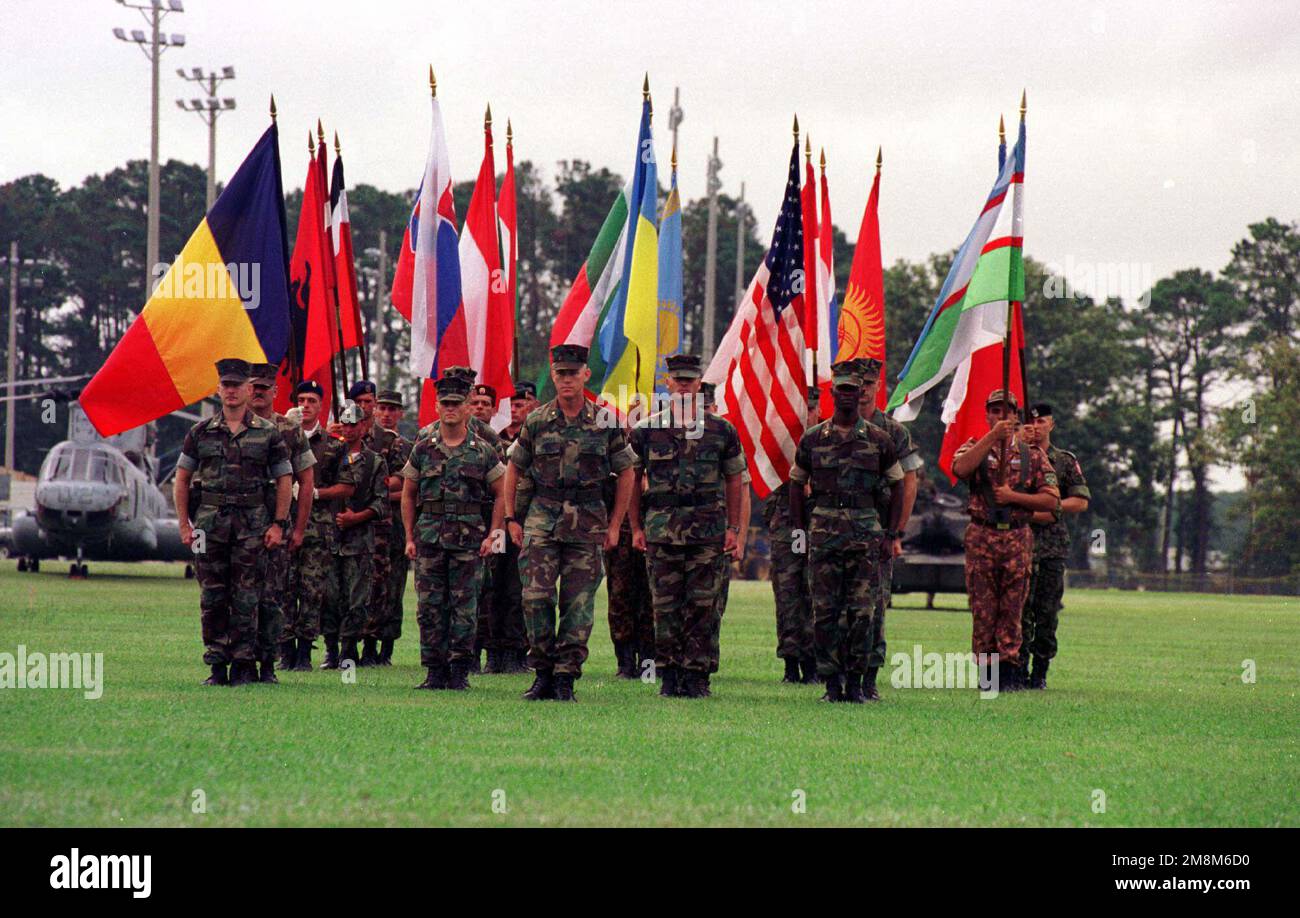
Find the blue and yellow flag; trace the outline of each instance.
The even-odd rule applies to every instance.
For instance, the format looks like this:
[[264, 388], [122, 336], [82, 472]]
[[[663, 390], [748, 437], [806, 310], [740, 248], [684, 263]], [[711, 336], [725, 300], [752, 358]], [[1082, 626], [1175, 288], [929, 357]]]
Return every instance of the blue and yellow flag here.
[[654, 387], [656, 392], [667, 392], [667, 357], [680, 352], [683, 291], [682, 260], [682, 218], [674, 157], [674, 165], [670, 191], [660, 220], [658, 263], [658, 308], [657, 353]]

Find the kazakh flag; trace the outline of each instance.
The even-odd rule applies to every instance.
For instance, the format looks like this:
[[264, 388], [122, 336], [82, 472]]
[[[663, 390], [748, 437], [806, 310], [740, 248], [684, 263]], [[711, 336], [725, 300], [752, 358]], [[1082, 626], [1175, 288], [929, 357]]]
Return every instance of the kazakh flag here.
[[637, 147], [637, 156], [631, 190], [622, 277], [616, 297], [598, 329], [597, 342], [601, 358], [607, 370], [601, 385], [601, 398], [622, 415], [627, 413], [633, 398], [639, 393], [648, 397], [653, 388], [657, 346], [658, 314], [658, 236], [656, 222], [657, 198], [657, 178], [650, 122], [651, 112], [648, 93], [644, 101]]
[[144, 307], [79, 397], [81, 406], [100, 434], [109, 436], [152, 421], [213, 394], [219, 388], [215, 360], [237, 357], [251, 362], [279, 364], [287, 350], [289, 333], [288, 255], [277, 129], [273, 122], [244, 161], [154, 289]]
[[661, 219], [659, 236], [657, 356], [654, 387], [656, 392], [667, 392], [667, 357], [681, 351], [681, 327], [683, 292], [682, 259], [682, 217], [677, 182], [676, 159], [674, 152], [671, 186]]

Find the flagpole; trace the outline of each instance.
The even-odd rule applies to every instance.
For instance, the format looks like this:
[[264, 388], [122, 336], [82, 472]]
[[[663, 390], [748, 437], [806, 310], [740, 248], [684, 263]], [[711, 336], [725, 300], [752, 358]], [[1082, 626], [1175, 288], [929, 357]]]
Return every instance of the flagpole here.
[[[297, 343], [294, 338], [292, 318], [291, 317], [287, 352], [289, 367], [289, 377], [291, 384], [295, 387], [302, 381], [301, 364], [298, 352]], [[277, 138], [278, 136], [278, 114], [274, 96], [272, 92], [270, 99], [269, 112], [273, 125], [277, 125]], [[287, 242], [287, 237], [284, 241], [286, 264], [288, 257]], [[296, 404], [296, 396], [291, 395], [290, 400], [292, 404]], [[290, 317], [292, 313], [295, 304], [290, 303]], [[278, 154], [278, 140], [277, 142], [277, 158]]]
[[[1020, 306], [1019, 314], [1021, 326], [1019, 344], [1020, 367], [1024, 404], [1023, 408], [1024, 416], [1028, 417], [1029, 393], [1027, 382], [1026, 346], [1023, 331], [1023, 301]], [[1022, 97], [1020, 109], [1021, 135], [1023, 136], [1024, 130], [1027, 96], [1026, 90], [1022, 89]], [[1024, 262], [1023, 255], [1023, 238], [1022, 241], [1022, 271]], [[1021, 156], [1025, 152], [1022, 145]]]
[[[337, 357], [342, 386], [342, 391], [345, 395], [349, 388], [347, 365], [337, 287], [338, 281], [336, 264], [331, 264], [329, 275], [333, 280], [333, 284], [325, 288], [333, 309], [338, 347]], [[327, 150], [322, 121], [318, 118], [318, 127], [319, 149], [322, 161], [321, 180], [324, 186], [324, 200], [329, 201], [329, 181], [325, 174], [328, 163]], [[332, 261], [334, 254], [331, 238], [332, 226], [328, 225], [323, 228], [328, 242], [327, 251]]]
[[[366, 330], [363, 326], [363, 319], [358, 297], [354, 291], [353, 304], [358, 325], [357, 329], [359, 341], [357, 352], [358, 361], [359, 379], [369, 379], [368, 340]], [[341, 161], [341, 147], [337, 129], [334, 133], [334, 146], [336, 153], [336, 160]], [[341, 194], [346, 195], [345, 184]]]
[[[513, 259], [511, 265], [507, 266], [507, 278], [514, 274], [516, 282], [512, 291], [514, 298], [511, 307], [514, 314], [511, 371], [512, 386], [514, 380], [519, 378], [519, 336], [518, 332], [519, 322], [517, 272], [517, 259]], [[513, 135], [511, 119], [507, 118], [506, 144], [508, 171], [513, 179]], [[516, 193], [514, 197], [516, 213], [515, 225], [512, 229], [512, 244], [516, 252], [518, 248], [518, 199]], [[500, 220], [498, 215], [497, 225], [498, 233], [498, 248], [501, 249]], [[511, 253], [503, 252], [502, 263], [507, 258], [511, 257]]]

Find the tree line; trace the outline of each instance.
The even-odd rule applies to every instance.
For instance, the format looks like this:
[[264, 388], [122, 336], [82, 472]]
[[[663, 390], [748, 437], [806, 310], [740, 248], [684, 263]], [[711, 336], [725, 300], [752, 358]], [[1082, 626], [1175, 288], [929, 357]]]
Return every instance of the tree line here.
[[[1095, 299], [1037, 260], [1027, 260], [1024, 314], [1030, 399], [1052, 402], [1059, 431], [1053, 441], [1078, 454], [1092, 486], [1093, 502], [1075, 528], [1073, 567], [1088, 567], [1103, 546], [1106, 561], [1149, 573], [1170, 570], [1202, 573], [1221, 561], [1242, 576], [1278, 576], [1300, 570], [1300, 349], [1300, 226], [1270, 217], [1248, 226], [1217, 274], [1190, 268], [1157, 280], [1134, 303], [1112, 296]], [[17, 240], [20, 252], [17, 366], [18, 378], [49, 378], [94, 373], [145, 302], [146, 163], [133, 161], [68, 189], [38, 173], [0, 185], [0, 246]], [[556, 314], [624, 178], [575, 158], [558, 162], [550, 180], [530, 160], [515, 164], [519, 218], [518, 335], [520, 376], [534, 380], [546, 365], [546, 347]], [[370, 375], [382, 385], [416, 389], [406, 370], [409, 337], [396, 311], [377, 308], [388, 292], [415, 190], [395, 193], [361, 183], [347, 192], [363, 310], [372, 343], [382, 334], [382, 354], [372, 346]], [[955, 253], [948, 251], [917, 261], [897, 259], [885, 270], [889, 378], [896, 377], [932, 306]], [[737, 234], [744, 236], [745, 284], [767, 248], [767, 231], [731, 196], [719, 194], [716, 282], [718, 338], [735, 312]], [[197, 166], [173, 160], [161, 166], [161, 252], [178, 253], [204, 213], [205, 172]], [[698, 198], [683, 206], [684, 347], [700, 351], [707, 202]], [[42, 399], [19, 401], [16, 468], [32, 474], [65, 428], [42, 422]], [[933, 465], [942, 437], [937, 390], [912, 428], [940, 488], [948, 484]], [[1242, 494], [1214, 494], [1209, 475], [1215, 466], [1239, 470], [1248, 485]], [[833, 233], [838, 291], [846, 288], [854, 248], [837, 226]], [[177, 418], [160, 421], [160, 450], [175, 450], [187, 425]], [[302, 196], [296, 189], [286, 201], [291, 246]], [[473, 182], [454, 186], [457, 214], [465, 214]], [[73, 397], [76, 387], [51, 386], [43, 395]], [[379, 275], [381, 230], [385, 241], [385, 274]], [[9, 273], [0, 282], [7, 304]]]

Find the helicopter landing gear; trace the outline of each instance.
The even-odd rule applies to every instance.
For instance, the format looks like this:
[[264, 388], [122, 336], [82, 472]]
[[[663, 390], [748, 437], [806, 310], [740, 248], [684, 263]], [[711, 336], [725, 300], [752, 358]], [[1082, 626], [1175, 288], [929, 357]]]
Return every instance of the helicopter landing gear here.
[[83, 563], [74, 562], [70, 567], [69, 574], [69, 579], [86, 579], [88, 576], [88, 567]]
[[19, 556], [17, 564], [17, 572], [27, 572], [29, 568], [27, 560], [25, 556]]

